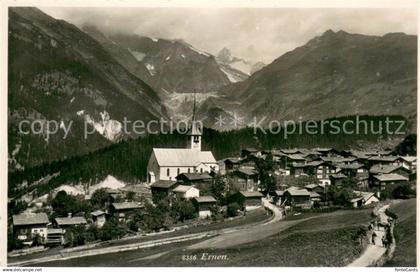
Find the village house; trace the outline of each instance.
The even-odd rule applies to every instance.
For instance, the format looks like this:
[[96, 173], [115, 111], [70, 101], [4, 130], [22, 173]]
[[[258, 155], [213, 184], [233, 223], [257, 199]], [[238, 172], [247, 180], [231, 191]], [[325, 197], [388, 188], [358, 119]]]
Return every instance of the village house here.
[[172, 194], [172, 190], [178, 185], [178, 182], [174, 180], [170, 181], [160, 180], [161, 181], [157, 181], [150, 185], [152, 196], [153, 202], [155, 202], [155, 203], [160, 200], [171, 195]]
[[103, 226], [106, 222], [106, 217], [108, 214], [107, 212], [99, 210], [98, 210], [91, 212], [92, 219], [94, 224], [97, 228], [102, 228]]
[[257, 191], [258, 189], [258, 173], [256, 170], [248, 168], [239, 168], [241, 169], [235, 170], [229, 175], [230, 177], [230, 183], [231, 187], [240, 191]]
[[[323, 201], [325, 199], [326, 191], [326, 186], [322, 184], [309, 184], [305, 186], [305, 190], [306, 189], [311, 193], [315, 193], [319, 195], [321, 201]], [[311, 197], [316, 197], [316, 195], [314, 194], [312, 194]]]
[[242, 203], [245, 210], [246, 211], [252, 210], [258, 208], [262, 206], [262, 200], [263, 196], [260, 192], [256, 191], [240, 191], [236, 193], [238, 194], [235, 198], [239, 201], [237, 202]]
[[360, 178], [364, 178], [368, 177], [369, 173], [368, 169], [362, 164], [356, 163], [352, 163], [350, 164], [340, 164], [336, 166], [337, 168], [337, 173], [341, 173], [347, 176], [348, 177]]
[[330, 175], [331, 185], [335, 186], [339, 188], [343, 186], [343, 183], [348, 177], [342, 173], [337, 173], [339, 174], [334, 174]]
[[64, 236], [65, 232], [63, 229], [59, 228], [48, 228], [47, 231], [47, 237], [46, 244], [50, 246], [52, 246], [63, 245], [65, 242]]
[[354, 194], [357, 196], [351, 200], [352, 206], [355, 208], [370, 205], [379, 202], [379, 200], [375, 195], [375, 193], [371, 192], [358, 191], [354, 191]]
[[400, 165], [409, 170], [413, 173], [415, 173], [416, 172], [417, 160], [416, 156], [401, 156], [398, 161]]
[[126, 201], [127, 202], [116, 203], [112, 203], [110, 206], [110, 214], [114, 216], [120, 221], [124, 221], [132, 214], [137, 210], [145, 208], [143, 207], [145, 206], [140, 203], [136, 202], [132, 202]]
[[195, 197], [199, 197], [200, 192], [199, 189], [196, 188], [192, 186], [183, 185], [179, 185], [173, 189], [173, 191], [177, 198], [182, 199], [190, 199]]
[[379, 188], [379, 190], [383, 190], [385, 189], [387, 185], [395, 184], [403, 182], [408, 181], [408, 178], [399, 174], [378, 174], [380, 175], [375, 175], [371, 186]]
[[234, 170], [239, 168], [241, 163], [241, 159], [239, 158], [227, 158], [223, 160], [223, 161], [225, 165], [225, 173], [228, 173]]
[[241, 150], [241, 156], [242, 158], [246, 158], [252, 156], [258, 157], [262, 155], [262, 153], [258, 150], [254, 148], [245, 148]]
[[202, 144], [201, 143], [202, 131], [195, 119], [195, 101], [194, 103], [194, 107], [191, 127], [188, 132], [189, 139], [187, 144], [187, 148], [154, 148], [149, 160], [147, 168], [147, 179], [150, 184], [160, 180], [175, 180], [177, 176], [183, 173], [203, 173], [218, 172], [219, 166], [211, 151], [202, 151], [201, 148]]
[[283, 199], [284, 199], [287, 206], [288, 205], [294, 207], [305, 209], [310, 209], [312, 206], [311, 196], [309, 191], [305, 189], [291, 188], [293, 189], [288, 188], [283, 194], [282, 200]]
[[214, 178], [207, 173], [182, 173], [176, 177], [176, 181], [177, 180], [179, 184], [185, 185], [194, 186], [200, 190], [204, 190], [209, 188], [213, 179]]
[[370, 175], [369, 176], [369, 186], [374, 186], [373, 184], [376, 180], [374, 176], [376, 175], [387, 174], [397, 174], [406, 177], [408, 181], [410, 176], [410, 171], [406, 168], [400, 165], [382, 165], [378, 164], [371, 167], [369, 171]]
[[192, 199], [192, 202], [195, 207], [196, 207], [199, 217], [200, 218], [204, 219], [210, 217], [212, 214], [210, 209], [216, 205], [216, 200], [211, 196], [202, 196], [200, 197], [196, 197]]
[[282, 190], [276, 190], [270, 193], [271, 198], [272, 196], [272, 201], [274, 204], [278, 206], [282, 206], [283, 204], [284, 198], [283, 200], [284, 191]]
[[16, 239], [22, 241], [26, 245], [31, 245], [34, 237], [38, 235], [41, 239], [41, 242], [44, 243], [47, 237], [47, 227], [50, 223], [50, 222], [46, 213], [23, 213], [18, 215], [13, 215], [12, 219], [13, 221], [13, 233]]
[[368, 162], [369, 166], [378, 165], [387, 166], [391, 165], [396, 166], [398, 166], [398, 157], [392, 156], [374, 156], [368, 158]]
[[70, 212], [67, 217], [56, 217], [54, 220], [57, 227], [62, 229], [65, 230], [70, 227], [77, 226], [83, 226], [87, 225], [87, 223], [86, 219], [82, 216], [74, 216], [74, 218]]

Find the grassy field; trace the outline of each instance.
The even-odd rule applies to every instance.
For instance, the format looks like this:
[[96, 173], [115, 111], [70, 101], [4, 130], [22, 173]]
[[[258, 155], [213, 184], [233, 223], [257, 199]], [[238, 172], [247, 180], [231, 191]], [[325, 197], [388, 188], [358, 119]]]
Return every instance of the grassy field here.
[[[173, 252], [159, 258], [158, 261], [149, 263], [143, 265], [184, 266], [345, 266], [359, 256], [363, 249], [359, 242], [357, 232], [362, 225], [365, 226], [372, 220], [370, 208], [365, 210], [345, 211], [339, 211], [328, 214], [325, 214], [320, 217], [309, 219], [285, 230], [277, 234], [258, 241], [225, 249], [203, 249], [191, 251]], [[209, 261], [200, 259], [205, 254], [217, 256], [227, 256], [226, 260]], [[181, 255], [197, 256], [196, 261], [184, 262], [180, 262]]]
[[398, 267], [416, 267], [416, 199], [411, 199], [409, 200], [404, 200], [397, 204], [391, 206], [391, 209], [398, 217], [397, 223], [394, 229], [394, 232], [396, 240], [396, 248], [392, 259], [385, 264], [385, 266]]

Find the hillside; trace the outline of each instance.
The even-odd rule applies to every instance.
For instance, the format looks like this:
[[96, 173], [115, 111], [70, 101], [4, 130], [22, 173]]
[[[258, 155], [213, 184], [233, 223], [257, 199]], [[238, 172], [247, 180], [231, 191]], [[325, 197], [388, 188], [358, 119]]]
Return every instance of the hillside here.
[[221, 90], [222, 97], [216, 101], [218, 106], [229, 112], [237, 112], [248, 120], [255, 116], [259, 118], [266, 117], [266, 124], [270, 120], [324, 119], [333, 116], [341, 116], [357, 114], [367, 114], [371, 115], [392, 114], [402, 115], [415, 122], [416, 116], [417, 68], [417, 37], [400, 33], [392, 33], [381, 36], [371, 36], [356, 34], [352, 34], [342, 31], [334, 32], [329, 30], [322, 35], [314, 38], [304, 45], [284, 54], [271, 63], [252, 75], [249, 79], [231, 85]]
[[[9, 8], [9, 54], [8, 125], [10, 170], [16, 169], [89, 152], [113, 143], [128, 136], [122, 132], [121, 123], [124, 117], [133, 120], [141, 119], [145, 121], [166, 116], [166, 110], [162, 105], [161, 100], [151, 87], [130, 73], [110, 56], [98, 42], [74, 26], [64, 21], [55, 19], [34, 8], [19, 8]], [[45, 126], [37, 135], [18, 133], [18, 123], [23, 120], [35, 121], [44, 125], [49, 121], [55, 121], [60, 125], [58, 134], [48, 136]], [[88, 123], [89, 130], [93, 125], [95, 133], [84, 140], [83, 135], [84, 121]], [[70, 134], [64, 139], [64, 127], [68, 126], [72, 123]]]

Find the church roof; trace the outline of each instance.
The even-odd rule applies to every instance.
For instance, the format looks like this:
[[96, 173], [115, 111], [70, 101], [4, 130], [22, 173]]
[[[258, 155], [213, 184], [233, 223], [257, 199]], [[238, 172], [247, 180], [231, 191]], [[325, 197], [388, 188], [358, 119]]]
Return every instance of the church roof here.
[[195, 122], [197, 121], [193, 121], [191, 126], [188, 131], [187, 135], [189, 136], [194, 135], [202, 135], [202, 132], [201, 132], [199, 123]]
[[197, 166], [202, 163], [217, 163], [211, 151], [203, 151], [191, 149], [177, 148], [153, 148], [153, 152], [160, 167], [161, 166], [186, 166], [184, 167], [193, 166]]

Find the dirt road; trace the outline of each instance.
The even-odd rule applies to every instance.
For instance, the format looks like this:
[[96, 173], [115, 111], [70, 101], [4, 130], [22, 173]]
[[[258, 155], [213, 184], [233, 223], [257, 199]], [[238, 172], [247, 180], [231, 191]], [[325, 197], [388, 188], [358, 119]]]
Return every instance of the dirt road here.
[[[382, 239], [386, 233], [382, 230], [374, 230], [377, 236], [376, 235], [374, 244], [370, 243], [360, 257], [347, 266], [352, 267], [366, 267], [374, 265], [382, 256], [386, 252], [386, 248], [382, 244]], [[385, 210], [390, 206], [389, 205], [385, 205], [378, 210], [378, 217], [381, 222], [387, 222], [388, 218], [389, 217], [385, 214]]]

